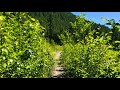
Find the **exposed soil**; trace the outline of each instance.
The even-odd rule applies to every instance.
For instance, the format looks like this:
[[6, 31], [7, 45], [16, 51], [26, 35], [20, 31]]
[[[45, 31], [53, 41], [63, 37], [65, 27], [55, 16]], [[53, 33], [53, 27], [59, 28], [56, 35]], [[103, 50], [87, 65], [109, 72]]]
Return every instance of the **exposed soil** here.
[[62, 74], [64, 73], [63, 66], [62, 64], [61, 66], [60, 56], [62, 51], [57, 51], [54, 58], [55, 60], [55, 64], [52, 76], [52, 78], [62, 78]]

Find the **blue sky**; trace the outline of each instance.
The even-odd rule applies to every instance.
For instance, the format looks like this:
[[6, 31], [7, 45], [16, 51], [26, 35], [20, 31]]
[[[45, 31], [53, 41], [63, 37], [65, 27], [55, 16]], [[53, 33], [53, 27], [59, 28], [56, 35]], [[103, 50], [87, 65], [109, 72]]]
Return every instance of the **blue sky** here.
[[106, 23], [102, 21], [101, 17], [104, 17], [108, 19], [115, 19], [115, 20], [117, 23], [120, 19], [120, 12], [71, 12], [76, 15], [80, 15], [80, 13], [82, 13], [86, 14], [86, 17], [89, 21], [91, 18], [94, 22], [99, 23], [103, 25]]

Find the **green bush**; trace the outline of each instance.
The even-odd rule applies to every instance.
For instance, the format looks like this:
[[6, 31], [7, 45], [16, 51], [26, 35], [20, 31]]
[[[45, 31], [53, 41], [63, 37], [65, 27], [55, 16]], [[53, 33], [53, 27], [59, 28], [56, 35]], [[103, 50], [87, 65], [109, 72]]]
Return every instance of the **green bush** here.
[[53, 60], [52, 55], [50, 52], [52, 51], [49, 44], [46, 41], [42, 35], [43, 31], [44, 33], [44, 28], [42, 27], [38, 21], [31, 17], [25, 12], [6, 12], [2, 13], [1, 11], [0, 16], [0, 77], [3, 78], [41, 78], [50, 77], [52, 68], [54, 63]]
[[[120, 64], [119, 51], [114, 51], [111, 47], [110, 43], [108, 42], [111, 40], [111, 36], [109, 36], [109, 33], [105, 33], [101, 35], [97, 30], [92, 30], [91, 25], [92, 27], [92, 23], [86, 22], [85, 21], [84, 17], [77, 17], [77, 21], [74, 23], [72, 23], [72, 27], [75, 32], [73, 36], [75, 37], [69, 37], [72, 35], [68, 32], [66, 32], [66, 34], [63, 35], [62, 33], [61, 37], [62, 35], [61, 39], [64, 43], [63, 51], [61, 56], [61, 60], [64, 65], [65, 71], [66, 71], [66, 75], [67, 77], [80, 78], [116, 78], [120, 76]], [[77, 40], [77, 42], [75, 41], [74, 43], [74, 40]], [[68, 36], [66, 37], [65, 35], [66, 35]]]
[[107, 46], [100, 46], [93, 43], [94, 44], [84, 45], [79, 43], [75, 45], [70, 44], [66, 44], [64, 47], [61, 58], [61, 60], [65, 67], [67, 77], [72, 77], [89, 78], [114, 78], [119, 76], [120, 74], [120, 59], [118, 58], [119, 52], [114, 51], [110, 50], [109, 50]]

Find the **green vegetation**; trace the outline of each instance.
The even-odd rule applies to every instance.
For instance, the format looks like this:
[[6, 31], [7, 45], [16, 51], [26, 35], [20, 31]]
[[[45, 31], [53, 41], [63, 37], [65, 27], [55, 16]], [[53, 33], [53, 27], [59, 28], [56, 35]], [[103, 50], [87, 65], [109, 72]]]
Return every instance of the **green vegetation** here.
[[[66, 77], [81, 78], [116, 78], [120, 76], [120, 62], [119, 51], [114, 50], [115, 45], [111, 44], [111, 40], [113, 43], [115, 39], [114, 40], [112, 39], [114, 35], [110, 35], [111, 31], [110, 31], [107, 33], [104, 32], [100, 33], [99, 30], [100, 30], [99, 28], [94, 30], [93, 28], [92, 30], [93, 24], [92, 22], [86, 22], [85, 19], [84, 15], [80, 15], [82, 16], [77, 17], [75, 22], [73, 23], [71, 23], [72, 28], [74, 31], [74, 33], [73, 34], [69, 33], [69, 31], [64, 34], [64, 36], [62, 33], [60, 37], [63, 42], [64, 46], [63, 51], [61, 58], [62, 62], [65, 66], [66, 73]], [[113, 31], [117, 29], [113, 27], [114, 30]], [[117, 37], [118, 37], [118, 35], [114, 36]], [[116, 47], [117, 49], [117, 46]]]
[[[45, 33], [45, 37], [51, 44], [53, 41], [57, 44], [62, 45], [61, 41], [59, 37], [60, 34], [64, 34], [66, 31], [70, 30], [69, 32], [73, 33], [74, 32], [71, 26], [70, 22], [75, 22], [76, 18], [76, 16], [69, 12], [29, 12], [28, 14], [33, 17], [37, 19], [38, 19], [42, 26], [46, 28]], [[92, 29], [96, 29], [96, 28], [100, 27], [100, 33], [104, 32], [108, 32], [109, 30], [109, 28], [108, 28], [103, 25], [97, 24], [93, 22], [94, 26], [93, 25]], [[85, 20], [86, 22], [90, 22], [91, 21]]]
[[60, 59], [65, 71], [65, 77], [76, 78], [116, 78], [120, 77], [120, 27], [119, 23], [116, 23], [112, 18], [111, 20], [105, 19], [107, 25], [111, 25], [112, 29], [109, 28], [103, 25], [97, 24], [92, 21], [89, 21], [86, 19], [84, 14], [79, 15], [81, 16], [76, 16], [71, 13], [67, 12], [0, 12], [0, 78], [50, 78], [52, 75], [52, 71], [55, 63], [54, 56], [57, 51], [62, 51], [62, 53]]
[[69, 27], [70, 29], [70, 25], [69, 22], [71, 22], [75, 21], [75, 15], [71, 14], [73, 13], [67, 12], [29, 12], [29, 16], [30, 15], [35, 18], [38, 19], [42, 26], [46, 28], [45, 35], [46, 39], [51, 43], [53, 39], [56, 44], [61, 44], [61, 43], [58, 36], [59, 35], [64, 32], [64, 30], [68, 29]]
[[12, 13], [6, 12], [4, 13], [0, 13], [0, 43], [1, 41], [0, 48], [0, 77], [3, 78], [36, 78], [40, 77], [44, 78], [46, 77], [50, 77], [51, 73], [52, 67], [54, 64], [53, 57], [51, 54], [52, 51], [51, 50], [49, 43], [48, 44], [42, 35], [44, 29], [40, 24], [38, 21], [31, 17], [26, 13], [22, 12], [16, 12]]

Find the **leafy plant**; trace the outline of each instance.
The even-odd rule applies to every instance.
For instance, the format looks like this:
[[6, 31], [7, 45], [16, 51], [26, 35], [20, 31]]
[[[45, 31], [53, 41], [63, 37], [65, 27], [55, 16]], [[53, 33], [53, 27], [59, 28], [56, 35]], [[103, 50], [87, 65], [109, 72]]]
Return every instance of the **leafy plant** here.
[[43, 36], [42, 33], [44, 33], [44, 29], [37, 20], [29, 16], [27, 12], [1, 12], [0, 15], [0, 21], [1, 19], [0, 26], [0, 66], [0, 77], [3, 78], [29, 78], [50, 77], [52, 68], [54, 62], [51, 54], [52, 50], [49, 46], [50, 46], [46, 41]]
[[[65, 67], [66, 72], [66, 76], [68, 77], [77, 78], [116, 78], [120, 76], [120, 64], [119, 66], [120, 60], [118, 56], [119, 56], [119, 52], [114, 50], [110, 49], [111, 43], [110, 45], [111, 35], [110, 37], [109, 33], [99, 34], [98, 30], [92, 30], [91, 25], [92, 27], [92, 23], [87, 22], [83, 21], [85, 20], [85, 17], [80, 17], [82, 16], [78, 17], [77, 16], [77, 21], [75, 21], [72, 25], [73, 30], [75, 31], [74, 38], [72, 39], [73, 41], [78, 40], [78, 42], [76, 43], [64, 43], [63, 51], [62, 53], [61, 60]], [[63, 38], [61, 40], [65, 41], [67, 40]], [[70, 36], [70, 35], [68, 32], [67, 34]], [[65, 37], [64, 35], [61, 36]], [[87, 31], [87, 35], [86, 33]], [[75, 38], [77, 39], [74, 39]]]

